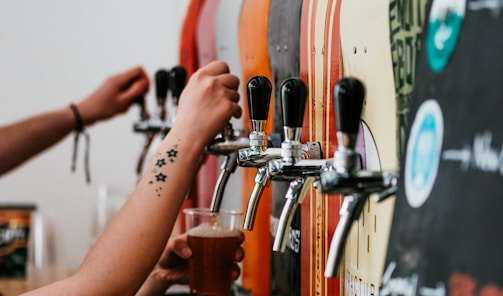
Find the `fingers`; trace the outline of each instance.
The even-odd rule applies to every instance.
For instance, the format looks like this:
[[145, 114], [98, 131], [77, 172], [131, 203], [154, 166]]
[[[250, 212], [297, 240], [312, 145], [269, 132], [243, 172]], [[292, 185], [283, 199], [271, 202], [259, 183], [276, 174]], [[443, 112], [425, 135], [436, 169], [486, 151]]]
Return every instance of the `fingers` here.
[[192, 254], [192, 252], [190, 248], [187, 243], [187, 234], [183, 234], [178, 236], [177, 236], [172, 239], [173, 247], [173, 251], [179, 256], [184, 259], [188, 259]]
[[130, 69], [122, 73], [116, 75], [112, 77], [112, 79], [116, 79], [119, 86], [119, 87], [124, 88], [128, 88], [128, 86], [133, 84], [135, 81], [140, 80], [147, 78], [148, 80], [148, 76], [142, 67], [138, 66], [135, 67]]
[[237, 280], [239, 278], [240, 274], [240, 270], [241, 270], [239, 266], [236, 263], [233, 267], [231, 274], [231, 276], [233, 280]]
[[142, 67], [135, 67], [123, 73], [116, 75], [110, 79], [114, 80], [119, 90], [120, 90], [121, 100], [131, 101], [133, 99], [145, 94], [149, 89], [149, 80], [148, 76]]

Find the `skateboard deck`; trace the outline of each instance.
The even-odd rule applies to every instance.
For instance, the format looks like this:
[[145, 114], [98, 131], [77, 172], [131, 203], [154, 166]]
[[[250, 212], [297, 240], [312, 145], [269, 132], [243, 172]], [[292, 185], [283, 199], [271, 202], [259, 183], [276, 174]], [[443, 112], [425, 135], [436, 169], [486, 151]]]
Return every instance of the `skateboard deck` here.
[[[217, 55], [215, 30], [216, 28], [216, 17], [220, 1], [221, 0], [205, 0], [200, 12], [198, 20], [196, 36], [198, 51], [198, 57], [199, 67], [201, 67], [216, 59]], [[197, 176], [197, 207], [210, 208], [213, 193], [218, 179], [219, 169], [218, 156], [214, 155], [206, 155], [199, 169]]]
[[[308, 84], [309, 92], [302, 135], [303, 141], [316, 141], [321, 143], [323, 158], [331, 158], [337, 146], [335, 120], [335, 114], [333, 100], [333, 87], [340, 78], [342, 69], [340, 55], [341, 57], [339, 27], [340, 7], [341, 1], [331, 0], [304, 0], [302, 10], [300, 49], [300, 78]], [[340, 204], [340, 197], [323, 194], [312, 188], [301, 207], [301, 248], [303, 273], [301, 285], [301, 295], [338, 295], [340, 291], [339, 278], [329, 279], [324, 278], [325, 262], [330, 245], [331, 235], [335, 229], [338, 220]]]
[[[241, 78], [242, 73], [239, 56], [238, 30], [239, 20], [242, 4], [242, 0], [220, 0], [220, 4], [216, 16], [215, 32], [216, 38], [217, 59], [225, 61], [229, 66], [230, 72], [240, 78], [241, 83], [244, 83]], [[241, 210], [241, 199], [236, 197], [236, 192], [241, 192], [242, 168], [237, 167], [234, 173], [230, 176], [226, 186], [221, 207], [229, 209]], [[242, 119], [238, 119], [232, 118], [230, 121], [235, 131], [243, 128], [243, 124]], [[243, 96], [242, 89], [239, 87], [240, 98], [239, 104], [242, 108], [245, 100]]]
[[[299, 61], [300, 51], [299, 43], [300, 37], [300, 23], [302, 0], [272, 0], [269, 13], [267, 33], [267, 43], [272, 74], [273, 98], [271, 102], [273, 106], [272, 127], [274, 134], [283, 135], [283, 120], [280, 93], [280, 87], [284, 80], [294, 77], [299, 77], [300, 69]], [[300, 246], [300, 210], [297, 210], [290, 228], [290, 242], [284, 252], [272, 252], [272, 295], [300, 295], [301, 259]], [[285, 201], [285, 195], [289, 186], [289, 182], [271, 182], [272, 203], [271, 207], [272, 225], [276, 225], [279, 220]], [[273, 226], [273, 234], [275, 234]]]
[[[187, 73], [187, 79], [197, 70], [199, 63], [197, 41], [196, 36], [198, 19], [204, 0], [191, 0], [187, 7], [181, 28], [179, 48], [179, 65], [185, 69]], [[174, 235], [182, 233], [186, 231], [185, 225], [185, 221], [183, 213], [183, 209], [197, 206], [197, 178], [195, 178], [194, 183], [184, 202], [173, 231]]]
[[[499, 11], [501, 4], [495, 6], [483, 1], [436, 1], [429, 2], [422, 37], [422, 45], [417, 66], [416, 79], [411, 107], [410, 127], [406, 144], [405, 160], [402, 166], [383, 280], [381, 295], [405, 294], [404, 289], [410, 294], [467, 295], [497, 295], [503, 292], [503, 267], [501, 253], [503, 242], [497, 228], [503, 221], [501, 210], [503, 203], [500, 195], [503, 190], [501, 163], [502, 132], [501, 101], [502, 86], [499, 81], [503, 70], [503, 62], [499, 57], [503, 47], [502, 38], [496, 38], [503, 28], [503, 19]], [[395, 285], [398, 281], [405, 284], [401, 289]]]
[[[273, 81], [268, 57], [267, 38], [267, 23], [271, 0], [243, 0], [238, 28], [240, 65], [242, 70], [241, 82], [242, 94], [246, 94], [246, 85], [250, 78], [257, 75], [262, 75]], [[247, 289], [251, 290], [253, 295], [271, 295], [271, 274], [270, 270], [272, 247], [270, 231], [271, 201], [271, 190], [268, 186], [263, 193], [257, 210], [253, 231], [246, 231], [246, 239], [243, 244], [246, 255], [242, 263], [242, 285]], [[245, 213], [247, 205], [255, 184], [254, 180], [257, 170], [256, 168], [242, 168], [242, 199], [243, 213]], [[243, 114], [242, 118], [243, 126], [251, 131], [251, 126], [247, 104], [243, 104]], [[266, 131], [269, 135], [272, 131], [272, 124], [273, 104], [270, 103], [269, 118]]]
[[[396, 170], [398, 166], [398, 157], [396, 133], [396, 106], [390, 44], [389, 7], [389, 1], [381, 0], [350, 0], [341, 2], [340, 21], [340, 29], [343, 70], [343, 77], [356, 77], [362, 81], [366, 89], [366, 95], [363, 108], [362, 119], [368, 126], [377, 148], [378, 160], [367, 159], [366, 168], [372, 170]], [[343, 294], [374, 294], [378, 292], [385, 259], [395, 197], [391, 197], [378, 204], [369, 199], [358, 221], [353, 223], [345, 249], [344, 265], [341, 270], [343, 280], [341, 289]]]
[[187, 73], [188, 78], [199, 68], [199, 59], [197, 41], [197, 28], [199, 16], [205, 0], [191, 0], [188, 5], [184, 19], [181, 27], [179, 51], [179, 60], [180, 66], [184, 67]]

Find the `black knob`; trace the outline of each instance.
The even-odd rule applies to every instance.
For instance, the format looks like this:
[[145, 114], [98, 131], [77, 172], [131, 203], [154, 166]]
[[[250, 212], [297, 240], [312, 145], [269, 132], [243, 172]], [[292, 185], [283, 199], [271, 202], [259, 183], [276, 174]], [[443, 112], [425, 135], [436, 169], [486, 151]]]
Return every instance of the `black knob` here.
[[247, 88], [247, 93], [249, 112], [249, 116], [251, 120], [267, 120], [270, 102], [272, 89], [272, 85], [270, 81], [267, 77], [263, 76], [254, 76], [248, 81]]
[[156, 72], [155, 76], [156, 90], [156, 98], [159, 104], [160, 103], [165, 102], [167, 95], [167, 91], [169, 87], [169, 82], [168, 78], [169, 76], [168, 71], [164, 69], [161, 69]]
[[141, 107], [143, 107], [145, 104], [145, 95], [144, 97], [143, 95], [138, 97], [133, 100], [133, 103], [139, 105]]
[[337, 130], [343, 132], [353, 134], [357, 134], [359, 130], [359, 126], [365, 94], [365, 89], [363, 83], [359, 80], [355, 78], [343, 78], [337, 82], [337, 83], [334, 87], [335, 106]]
[[302, 80], [298, 78], [290, 78], [285, 80], [281, 86], [280, 92], [282, 105], [283, 121], [284, 126], [291, 127], [302, 127], [307, 99], [308, 91], [306, 84]]
[[171, 69], [171, 70], [169, 74], [169, 79], [170, 85], [172, 92], [172, 96], [175, 100], [176, 105], [178, 102], [178, 100], [185, 86], [187, 77], [187, 73], [185, 69], [180, 66], [176, 66]]

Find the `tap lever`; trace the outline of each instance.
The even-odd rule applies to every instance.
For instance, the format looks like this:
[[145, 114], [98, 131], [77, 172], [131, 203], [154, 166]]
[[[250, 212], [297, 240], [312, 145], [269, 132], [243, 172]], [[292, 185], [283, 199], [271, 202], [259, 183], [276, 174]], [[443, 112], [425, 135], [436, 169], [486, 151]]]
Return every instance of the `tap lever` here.
[[306, 84], [300, 78], [289, 78], [283, 82], [280, 89], [284, 133], [284, 140], [281, 145], [282, 151], [282, 162], [293, 164], [304, 157], [301, 147], [300, 139], [301, 133], [308, 93]]
[[155, 76], [156, 90], [156, 98], [159, 118], [162, 122], [166, 120], [166, 104], [165, 106], [166, 101], [168, 88], [169, 88], [168, 71], [164, 69], [161, 69], [156, 72]]
[[248, 81], [247, 88], [247, 93], [249, 112], [249, 116], [252, 121], [254, 120], [263, 121], [267, 120], [270, 103], [271, 94], [272, 90], [272, 86], [270, 81], [267, 77], [263, 76], [254, 76]]
[[259, 152], [267, 150], [268, 145], [268, 138], [265, 131], [266, 127], [271, 97], [272, 87], [270, 80], [264, 76], [254, 76], [248, 81], [247, 86], [248, 110], [252, 128], [252, 132], [249, 137], [250, 141], [250, 150]]
[[185, 86], [187, 77], [187, 73], [185, 69], [183, 67], [179, 66], [175, 66], [170, 70], [169, 74], [169, 78], [168, 78], [172, 93], [172, 97], [174, 101], [173, 103], [178, 106], [179, 98]]
[[308, 92], [306, 84], [302, 80], [298, 78], [289, 78], [282, 83], [280, 90], [283, 118], [283, 124], [285, 127], [302, 128], [303, 121]]
[[364, 85], [357, 79], [353, 78], [341, 78], [334, 88], [334, 92], [336, 116], [336, 127], [338, 131], [350, 134], [358, 134], [359, 130], [359, 126], [365, 93]]
[[337, 276], [344, 249], [353, 221], [358, 219], [368, 196], [368, 194], [360, 193], [350, 194], [345, 196], [340, 209], [340, 218], [338, 224], [331, 240], [330, 247], [325, 269], [325, 277], [333, 277]]

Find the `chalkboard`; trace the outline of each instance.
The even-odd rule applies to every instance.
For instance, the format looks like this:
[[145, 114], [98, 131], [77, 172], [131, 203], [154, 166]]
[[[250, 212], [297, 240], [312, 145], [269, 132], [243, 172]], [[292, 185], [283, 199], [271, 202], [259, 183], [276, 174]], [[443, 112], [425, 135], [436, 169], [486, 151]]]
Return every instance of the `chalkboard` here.
[[459, 295], [501, 295], [503, 291], [503, 237], [499, 228], [503, 223], [503, 130], [503, 82], [503, 60], [501, 56], [503, 49], [503, 15], [501, 2], [467, 0], [451, 1], [435, 0], [428, 4], [416, 75], [416, 82], [413, 94], [404, 162], [402, 166], [386, 261], [382, 279], [381, 295]]

